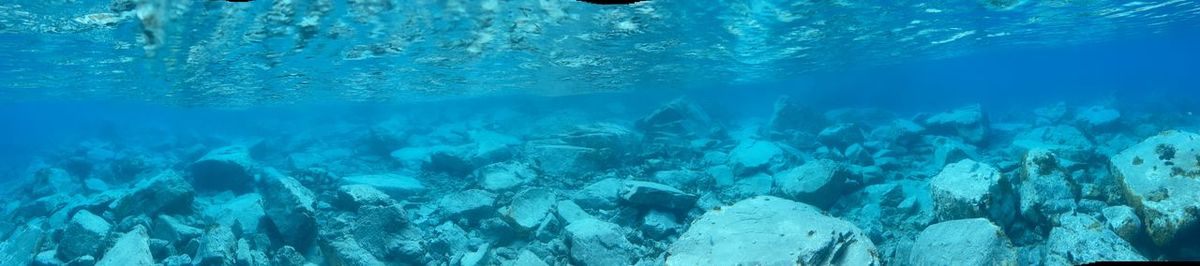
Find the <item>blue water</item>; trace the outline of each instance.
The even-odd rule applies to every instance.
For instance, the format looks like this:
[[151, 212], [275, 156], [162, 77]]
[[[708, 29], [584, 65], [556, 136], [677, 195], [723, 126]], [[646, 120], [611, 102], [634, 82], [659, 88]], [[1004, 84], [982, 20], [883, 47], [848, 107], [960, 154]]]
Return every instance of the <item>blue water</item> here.
[[[0, 4], [0, 182], [6, 184], [0, 195], [0, 265], [74, 265], [91, 260], [114, 266], [141, 260], [168, 265], [285, 265], [288, 259], [323, 265], [457, 265], [476, 258], [485, 265], [664, 265], [702, 261], [713, 265], [793, 263], [798, 255], [760, 247], [742, 257], [705, 257], [696, 250], [728, 248], [747, 240], [733, 237], [698, 247], [688, 241], [713, 235], [701, 223], [762, 196], [821, 209], [820, 214], [853, 226], [844, 266], [860, 258], [881, 265], [942, 265], [929, 251], [928, 235], [968, 218], [985, 219], [1000, 232], [985, 240], [942, 236], [956, 263], [1054, 265], [1116, 260], [1200, 260], [1197, 181], [1200, 164], [1187, 165], [1200, 140], [1172, 142], [1183, 162], [1166, 160], [1179, 171], [1161, 173], [1179, 179], [1158, 191], [1144, 192], [1116, 158], [1162, 136], [1200, 132], [1200, 2], [1182, 1], [1117, 2], [963, 1], [959, 3], [908, 1], [845, 3], [837, 1], [651, 1], [631, 6], [594, 6], [572, 1], [255, 1], [251, 3], [120, 0], [109, 2], [21, 1]], [[938, 180], [961, 158], [994, 167], [1003, 181], [990, 186], [986, 205], [965, 216], [939, 205]], [[610, 195], [613, 205], [595, 205], [594, 190], [609, 179], [662, 183], [691, 198], [683, 208]], [[186, 205], [127, 205], [150, 182], [174, 174], [187, 184]], [[791, 192], [790, 170], [819, 165], [826, 158], [849, 176], [808, 194]], [[987, 129], [981, 140], [926, 119], [978, 103], [983, 119], [965, 126]], [[540, 226], [529, 230], [511, 210], [541, 206], [516, 204], [532, 191], [551, 193], [548, 210], [531, 210]], [[513, 165], [525, 165], [534, 177], [511, 187], [495, 188], [485, 173]], [[399, 193], [384, 184], [354, 181], [356, 177], [383, 174], [415, 179], [425, 190]], [[384, 191], [381, 201], [342, 206], [351, 185], [366, 185]], [[245, 160], [218, 169], [204, 161], [224, 146], [245, 147]], [[1041, 150], [1057, 156], [1050, 171], [1030, 174], [1036, 155]], [[161, 233], [169, 218], [200, 232], [186, 237]], [[1085, 121], [1088, 108], [1118, 112], [1120, 116], [1097, 125]], [[149, 255], [117, 239], [138, 238], [138, 226], [148, 230]], [[570, 201], [603, 226], [568, 218], [562, 205]], [[1150, 217], [1164, 211], [1183, 213], [1169, 231]], [[782, 126], [771, 123], [774, 116], [790, 111], [812, 115]], [[817, 243], [782, 233], [763, 237], [763, 242]], [[898, 121], [924, 128], [911, 136], [892, 136]], [[207, 244], [239, 250], [227, 255], [194, 248]], [[871, 193], [894, 188], [901, 197], [891, 202]], [[804, 110], [776, 110], [782, 95]], [[754, 232], [753, 224], [723, 225], [730, 232]], [[600, 246], [578, 229], [616, 240]], [[764, 155], [769, 162], [749, 168], [742, 159]], [[229, 223], [231, 216], [250, 217], [259, 226]], [[826, 136], [849, 124], [849, 140]], [[90, 233], [79, 230], [101, 222], [112, 228]], [[791, 213], [745, 221], [791, 220]], [[762, 142], [782, 150], [742, 150]], [[671, 103], [688, 103], [696, 112], [673, 110]], [[83, 243], [91, 233], [113, 241]], [[1146, 207], [1149, 198], [1178, 205]], [[867, 242], [871, 256], [852, 255]], [[585, 155], [554, 154], [565, 146]], [[682, 173], [691, 182], [662, 177]], [[651, 224], [650, 219], [669, 219], [671, 225]], [[833, 224], [803, 225], [827, 231]], [[488, 201], [462, 196], [487, 193]], [[130, 163], [145, 167], [129, 175]], [[966, 183], [951, 191], [973, 191]], [[149, 202], [172, 197], [157, 193]]]

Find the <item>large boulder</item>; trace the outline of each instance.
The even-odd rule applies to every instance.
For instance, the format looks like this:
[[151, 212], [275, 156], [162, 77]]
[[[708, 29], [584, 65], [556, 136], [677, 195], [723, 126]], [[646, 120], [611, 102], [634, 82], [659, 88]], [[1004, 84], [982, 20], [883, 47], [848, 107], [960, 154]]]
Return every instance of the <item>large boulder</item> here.
[[566, 229], [569, 253], [572, 262], [581, 265], [632, 265], [638, 257], [636, 253], [636, 247], [625, 237], [625, 233], [619, 225], [594, 219], [585, 219], [571, 223]]
[[782, 96], [775, 101], [772, 114], [767, 124], [763, 129], [762, 135], [778, 140], [794, 140], [807, 137], [812, 137], [829, 123], [821, 114], [791, 98], [787, 96]]
[[196, 188], [203, 190], [232, 190], [236, 192], [244, 192], [252, 189], [255, 181], [252, 171], [255, 164], [251, 158], [249, 149], [245, 147], [236, 145], [219, 148], [209, 152], [191, 165], [191, 177]]
[[37, 226], [27, 226], [18, 229], [10, 234], [6, 240], [0, 243], [0, 265], [29, 265], [33, 260], [36, 252], [38, 252], [45, 243], [46, 232]]
[[839, 123], [822, 130], [818, 135], [818, 140], [825, 145], [841, 149], [856, 143], [860, 143], [865, 140], [865, 138], [862, 127], [856, 124], [850, 123]]
[[1020, 196], [1020, 212], [1025, 218], [1036, 222], [1051, 222], [1057, 225], [1057, 218], [1075, 208], [1075, 197], [1076, 186], [1073, 181], [1060, 166], [1057, 156], [1051, 152], [1040, 148], [1029, 151], [1020, 165], [1020, 187], [1018, 191]]
[[908, 264], [913, 265], [1017, 265], [1017, 256], [1011, 243], [1001, 228], [984, 218], [974, 218], [942, 222], [929, 226], [919, 234], [912, 246]]
[[1114, 232], [1105, 227], [1102, 223], [1091, 216], [1079, 214], [1073, 214], [1062, 217], [1062, 226], [1052, 229], [1046, 243], [1048, 253], [1047, 260], [1050, 265], [1079, 265], [1103, 261], [1142, 261], [1146, 260], [1132, 245], [1124, 240]]
[[642, 206], [662, 208], [674, 210], [685, 210], [694, 206], [698, 198], [696, 195], [689, 194], [672, 187], [665, 185], [656, 183], [640, 181], [633, 181], [629, 180], [624, 182], [620, 192], [621, 199], [625, 202], [635, 205]]
[[95, 265], [98, 266], [151, 266], [155, 265], [155, 261], [149, 246], [149, 238], [147, 234], [147, 230], [143, 227], [139, 225], [138, 226], [121, 236]]
[[969, 218], [987, 217], [989, 208], [994, 201], [1000, 188], [1001, 174], [997, 168], [968, 159], [961, 161], [947, 165], [941, 172], [930, 180], [930, 185], [936, 216], [939, 220], [953, 220]]
[[876, 247], [862, 231], [851, 223], [825, 215], [820, 209], [808, 205], [770, 196], [761, 196], [740, 201], [732, 205], [709, 211], [693, 222], [690, 228], [681, 235], [667, 250], [666, 265], [880, 265]]
[[282, 237], [285, 244], [297, 247], [308, 247], [316, 235], [316, 213], [314, 206], [316, 200], [314, 194], [294, 179], [272, 170], [268, 170], [261, 189], [263, 196], [263, 205], [266, 216], [272, 223]]
[[371, 175], [362, 175], [346, 177], [340, 180], [343, 185], [368, 185], [386, 193], [392, 197], [398, 199], [403, 199], [413, 195], [422, 193], [428, 189], [417, 179], [407, 175], [393, 174], [375, 174]]
[[70, 222], [63, 233], [70, 237], [65, 237], [59, 243], [57, 254], [61, 259], [70, 260], [84, 255], [99, 256], [100, 248], [104, 246], [106, 239], [113, 226], [103, 218], [92, 213], [86, 210], [80, 210], [74, 214]]
[[775, 187], [786, 197], [824, 209], [828, 209], [841, 195], [845, 183], [852, 174], [843, 166], [831, 160], [822, 159], [808, 162], [798, 167], [775, 174], [773, 178]]
[[963, 107], [947, 112], [936, 114], [928, 117], [921, 121], [928, 130], [933, 133], [938, 133], [960, 137], [968, 142], [977, 144], [982, 143], [986, 140], [989, 129], [988, 120], [980, 105], [976, 104]]
[[635, 127], [648, 135], [664, 135], [679, 136], [706, 137], [711, 134], [714, 123], [704, 111], [697, 105], [685, 99], [681, 98], [673, 101], [635, 122]]
[[1190, 230], [1196, 227], [1200, 218], [1200, 135], [1178, 131], [1168, 131], [1152, 137], [1119, 153], [1111, 159], [1112, 171], [1124, 193], [1129, 205], [1136, 209], [1154, 242], [1158, 245], [1163, 246], [1172, 243], [1180, 232]]
[[109, 207], [115, 217], [119, 218], [139, 214], [154, 215], [158, 213], [181, 213], [191, 211], [192, 203], [195, 197], [193, 187], [175, 172], [166, 171], [153, 178], [141, 181], [125, 195], [111, 203]]
[[1075, 114], [1075, 120], [1087, 128], [1094, 129], [1106, 127], [1115, 124], [1121, 117], [1121, 113], [1117, 110], [1102, 106], [1091, 106], [1089, 107], [1076, 109]]

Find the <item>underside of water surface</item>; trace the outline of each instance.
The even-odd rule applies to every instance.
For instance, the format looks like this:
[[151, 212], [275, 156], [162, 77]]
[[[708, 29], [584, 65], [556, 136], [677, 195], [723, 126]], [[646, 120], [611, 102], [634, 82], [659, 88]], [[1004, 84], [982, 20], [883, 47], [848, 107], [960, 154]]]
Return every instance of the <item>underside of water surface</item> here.
[[205, 0], [11, 0], [0, 4], [0, 265], [148, 265], [532, 265], [1076, 265], [1096, 262], [1200, 260], [1200, 115], [1200, 2], [1184, 0], [1108, 1], [974, 0], [970, 1], [720, 0], [707, 1], [653, 0], [624, 5], [600, 5], [570, 0], [261, 0], [242, 2]]

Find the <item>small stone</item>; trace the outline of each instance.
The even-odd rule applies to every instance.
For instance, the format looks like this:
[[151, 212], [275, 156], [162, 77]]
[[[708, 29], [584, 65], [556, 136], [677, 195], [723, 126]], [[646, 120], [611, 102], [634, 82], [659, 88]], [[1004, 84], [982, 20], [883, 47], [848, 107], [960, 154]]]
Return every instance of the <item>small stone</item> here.
[[683, 210], [691, 208], [699, 197], [683, 192], [675, 188], [661, 184], [641, 181], [624, 181], [620, 194], [622, 199], [626, 202], [636, 205], [662, 208], [678, 210]]

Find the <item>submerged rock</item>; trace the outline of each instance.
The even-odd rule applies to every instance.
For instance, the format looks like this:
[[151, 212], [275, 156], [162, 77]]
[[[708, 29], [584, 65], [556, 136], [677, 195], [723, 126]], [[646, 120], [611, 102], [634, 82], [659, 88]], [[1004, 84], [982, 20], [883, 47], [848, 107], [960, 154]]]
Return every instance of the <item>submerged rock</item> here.
[[541, 188], [531, 188], [518, 193], [513, 197], [511, 205], [499, 209], [501, 216], [518, 229], [523, 231], [527, 231], [535, 229], [552, 217], [551, 213], [554, 209], [557, 200], [557, 196], [552, 190]]
[[314, 194], [293, 178], [280, 174], [272, 170], [268, 170], [261, 189], [263, 196], [263, 205], [266, 216], [272, 223], [282, 238], [284, 243], [296, 247], [308, 247], [316, 235], [316, 212], [314, 208], [315, 201]]
[[976, 104], [962, 107], [948, 112], [933, 115], [923, 120], [924, 126], [933, 132], [938, 132], [951, 134], [962, 138], [968, 142], [977, 144], [985, 142], [989, 132], [988, 120], [980, 105]]
[[591, 208], [607, 209], [616, 207], [619, 203], [621, 191], [623, 184], [621, 180], [614, 178], [606, 178], [589, 185], [580, 190], [574, 194], [573, 199], [581, 206]]
[[710, 135], [713, 126], [713, 122], [703, 110], [695, 104], [685, 99], [680, 98], [673, 101], [635, 122], [635, 127], [649, 135], [658, 134], [666, 134], [676, 136], [694, 136], [701, 137]]
[[139, 225], [116, 240], [112, 247], [102, 256], [101, 260], [96, 263], [95, 266], [154, 266], [155, 262], [148, 243], [149, 239], [145, 228]]
[[1040, 149], [1028, 151], [1021, 165], [1020, 195], [1020, 209], [1023, 216], [1031, 221], [1040, 222], [1052, 222], [1057, 223], [1057, 217], [1075, 208], [1075, 184], [1066, 175], [1059, 165], [1057, 157], [1051, 152]]
[[823, 129], [818, 135], [818, 140], [823, 143], [829, 146], [841, 149], [856, 143], [860, 143], [865, 139], [862, 128], [859, 125], [850, 123], [843, 123], [841, 124], [836, 124], [830, 127]]
[[818, 209], [809, 205], [769, 196], [761, 196], [740, 201], [733, 205], [710, 211], [693, 222], [691, 227], [678, 238], [668, 249], [665, 264], [670, 265], [880, 265], [875, 246], [867, 236], [851, 223], [825, 215]]
[[235, 254], [237, 246], [237, 241], [232, 230], [230, 228], [222, 226], [216, 226], [206, 232], [200, 239], [198, 248], [194, 260], [194, 264], [200, 266], [210, 266], [233, 265], [235, 261]]
[[983, 218], [975, 218], [949, 221], [939, 223], [929, 226], [918, 235], [912, 246], [912, 251], [908, 262], [912, 265], [1017, 265], [1017, 256], [1011, 243], [1000, 227]]
[[1173, 243], [1180, 232], [1196, 228], [1200, 214], [1200, 135], [1178, 131], [1168, 131], [1152, 137], [1114, 156], [1110, 162], [1117, 182], [1120, 186], [1129, 205], [1138, 210], [1152, 240], [1161, 247]]
[[153, 178], [141, 181], [128, 193], [115, 201], [109, 206], [115, 217], [121, 218], [138, 214], [154, 215], [160, 213], [181, 213], [191, 211], [191, 206], [195, 196], [192, 186], [175, 172], [166, 171]]
[[1077, 162], [1090, 162], [1095, 156], [1095, 146], [1089, 138], [1081, 131], [1074, 127], [1068, 126], [1053, 126], [1049, 127], [1041, 127], [1026, 131], [1015, 137], [1012, 145], [1028, 150], [1046, 150], [1070, 160]]
[[190, 168], [194, 185], [200, 190], [232, 190], [236, 192], [245, 192], [251, 190], [255, 182], [254, 176], [251, 172], [255, 165], [251, 158], [249, 149], [242, 146], [228, 146], [213, 150], [192, 164]]
[[454, 218], [464, 217], [477, 219], [492, 211], [496, 200], [496, 195], [486, 191], [475, 189], [456, 192], [444, 196], [437, 201], [439, 212], [447, 217]]
[[375, 175], [364, 175], [345, 177], [340, 181], [345, 185], [368, 185], [386, 193], [392, 197], [398, 199], [403, 199], [407, 197], [425, 192], [427, 189], [419, 180], [410, 176], [397, 174], [379, 174]]
[[345, 185], [339, 187], [336, 200], [335, 205], [344, 210], [353, 211], [357, 210], [362, 206], [380, 206], [394, 204], [395, 201], [390, 198], [387, 194], [369, 185]]
[[485, 166], [475, 171], [475, 175], [480, 179], [480, 186], [489, 191], [500, 191], [511, 190], [531, 181], [537, 177], [537, 173], [528, 165], [523, 163], [509, 162], [503, 162]]
[[615, 224], [594, 219], [586, 219], [569, 224], [566, 228], [567, 238], [569, 240], [569, 254], [572, 262], [582, 265], [632, 265], [638, 257], [636, 247], [625, 237], [622, 228]]
[[970, 218], [987, 217], [989, 208], [993, 202], [996, 194], [1000, 189], [1001, 174], [995, 167], [967, 159], [946, 166], [941, 172], [930, 180], [930, 187], [934, 202], [934, 208], [937, 218], [944, 221]]
[[746, 140], [741, 142], [731, 151], [729, 161], [734, 170], [735, 175], [745, 175], [752, 174], [759, 171], [765, 171], [770, 170], [773, 166], [787, 162], [787, 157], [783, 150], [774, 142], [758, 140]]
[[33, 261], [36, 252], [38, 252], [44, 244], [45, 231], [39, 227], [33, 226], [24, 226], [11, 233], [5, 241], [0, 244], [0, 265], [28, 265]]
[[787, 96], [782, 96], [775, 101], [772, 114], [764, 130], [763, 135], [778, 140], [795, 140], [805, 138], [804, 135], [813, 136], [829, 123], [821, 114], [807, 107]]
[[808, 162], [798, 167], [778, 173], [773, 176], [774, 184], [782, 194], [791, 199], [812, 205], [822, 209], [827, 209], [841, 196], [844, 185], [851, 175], [845, 167], [831, 160], [823, 159]]
[[694, 205], [698, 198], [697, 196], [683, 192], [675, 188], [661, 184], [641, 181], [624, 181], [620, 194], [623, 201], [636, 205], [678, 210], [690, 209]]
[[1120, 205], [1122, 206], [1115, 206], [1107, 207], [1102, 210], [1102, 214], [1105, 219], [1109, 229], [1125, 240], [1132, 242], [1142, 233], [1142, 223], [1136, 214], [1134, 209], [1128, 206]]
[[59, 244], [57, 251], [58, 257], [69, 260], [86, 255], [98, 256], [99, 249], [105, 245], [105, 240], [112, 229], [112, 225], [103, 218], [92, 213], [86, 210], [80, 210], [72, 217], [70, 222], [63, 233], [67, 236]]
[[1048, 254], [1048, 264], [1061, 264], [1078, 265], [1102, 261], [1143, 261], [1147, 259], [1141, 255], [1127, 242], [1106, 227], [1099, 221], [1087, 215], [1073, 214], [1063, 217], [1062, 226], [1052, 229], [1046, 243]]

